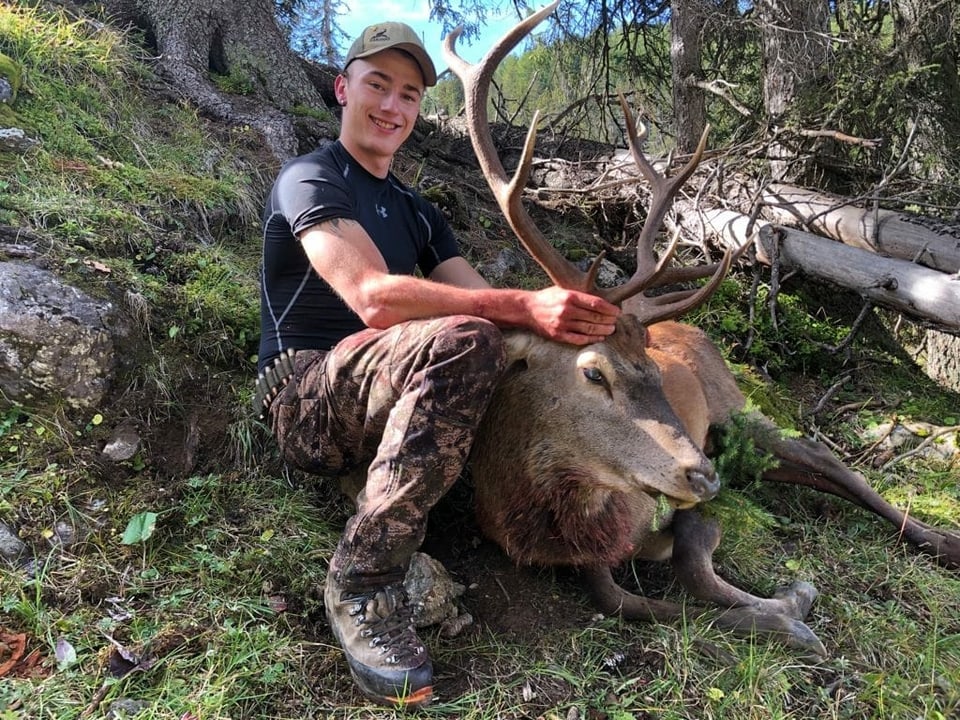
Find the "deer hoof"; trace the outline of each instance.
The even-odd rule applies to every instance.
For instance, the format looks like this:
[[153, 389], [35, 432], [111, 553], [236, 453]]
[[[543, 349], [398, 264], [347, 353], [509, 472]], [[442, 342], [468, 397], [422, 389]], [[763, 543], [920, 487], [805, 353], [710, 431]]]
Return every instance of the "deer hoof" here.
[[826, 648], [814, 632], [804, 623], [799, 620], [784, 616], [786, 628], [782, 635], [784, 643], [790, 647], [798, 649], [807, 653], [815, 660], [822, 660], [826, 658], [827, 654]]
[[807, 616], [819, 593], [812, 584], [802, 581], [797, 581], [789, 586], [778, 590], [773, 597], [782, 600], [789, 604], [790, 609], [786, 611], [788, 615], [798, 620], [802, 619]]
[[751, 608], [741, 607], [728, 609], [717, 620], [718, 626], [727, 628], [742, 636], [762, 635], [792, 648], [800, 650], [807, 656], [821, 660], [826, 657], [826, 649], [815, 633], [801, 620], [780, 612], [764, 612]]

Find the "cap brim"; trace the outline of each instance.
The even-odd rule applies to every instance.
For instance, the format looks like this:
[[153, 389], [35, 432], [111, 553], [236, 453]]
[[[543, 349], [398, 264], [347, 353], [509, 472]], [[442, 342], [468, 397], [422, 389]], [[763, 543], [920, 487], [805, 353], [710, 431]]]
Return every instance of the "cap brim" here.
[[430, 87], [435, 86], [437, 81], [437, 76], [434, 64], [426, 51], [421, 46], [414, 44], [401, 42], [385, 47], [380, 47], [372, 49], [366, 52], [354, 55], [351, 59], [364, 58], [389, 49], [398, 49], [407, 53], [412, 56], [419, 66], [424, 79], [425, 86]]

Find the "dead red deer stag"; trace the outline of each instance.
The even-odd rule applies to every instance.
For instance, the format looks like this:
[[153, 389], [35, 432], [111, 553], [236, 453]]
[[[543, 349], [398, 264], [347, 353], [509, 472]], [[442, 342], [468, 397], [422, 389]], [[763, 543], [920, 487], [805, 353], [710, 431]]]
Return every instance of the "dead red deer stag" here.
[[[595, 293], [625, 307], [614, 334], [604, 342], [581, 348], [550, 342], [525, 331], [507, 333], [510, 363], [474, 444], [471, 462], [478, 519], [483, 531], [519, 563], [580, 567], [601, 610], [631, 618], [670, 621], [685, 614], [681, 605], [634, 595], [615, 583], [611, 569], [633, 558], [671, 560], [679, 581], [694, 597], [720, 607], [717, 624], [740, 631], [771, 634], [791, 645], [822, 654], [824, 647], [803, 621], [817, 593], [808, 583], [797, 583], [771, 599], [756, 597], [727, 583], [714, 573], [711, 557], [719, 541], [719, 529], [690, 508], [716, 494], [720, 483], [707, 456], [710, 428], [726, 424], [746, 403], [719, 351], [700, 329], [670, 321], [700, 304], [715, 290], [729, 268], [731, 257], [693, 271], [696, 277], [710, 277], [702, 288], [646, 298], [643, 291], [691, 273], [669, 268], [675, 242], [657, 260], [652, 246], [675, 194], [700, 162], [706, 143], [706, 131], [690, 161], [671, 178], [658, 174], [641, 151], [645, 130], [638, 134], [629, 107], [622, 101], [633, 158], [653, 190], [651, 206], [637, 246], [637, 271], [624, 285], [606, 290], [595, 287], [596, 265], [581, 272], [555, 250], [523, 207], [522, 194], [530, 172], [537, 121], [534, 117], [516, 173], [510, 179], [500, 162], [489, 129], [486, 107], [492, 74], [507, 53], [557, 6], [556, 2], [517, 24], [474, 66], [458, 57], [455, 47], [457, 30], [444, 43], [445, 58], [464, 85], [468, 129], [478, 161], [501, 209], [518, 238], [557, 286]], [[960, 535], [926, 526], [893, 507], [819, 442], [784, 438], [773, 422], [761, 417], [752, 425], [757, 445], [777, 456], [780, 466], [764, 474], [766, 479], [808, 485], [856, 503], [895, 523], [902, 536], [949, 567], [960, 567]]]

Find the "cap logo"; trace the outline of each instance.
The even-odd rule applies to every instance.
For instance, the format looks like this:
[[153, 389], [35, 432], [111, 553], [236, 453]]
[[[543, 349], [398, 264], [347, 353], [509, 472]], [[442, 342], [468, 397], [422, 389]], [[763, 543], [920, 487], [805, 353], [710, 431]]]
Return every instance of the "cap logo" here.
[[344, 69], [355, 59], [368, 57], [374, 54], [390, 48], [396, 48], [404, 51], [413, 57], [422, 72], [425, 85], [432, 86], [436, 84], [436, 70], [422, 42], [412, 28], [401, 22], [380, 22], [366, 27], [350, 48], [345, 59]]

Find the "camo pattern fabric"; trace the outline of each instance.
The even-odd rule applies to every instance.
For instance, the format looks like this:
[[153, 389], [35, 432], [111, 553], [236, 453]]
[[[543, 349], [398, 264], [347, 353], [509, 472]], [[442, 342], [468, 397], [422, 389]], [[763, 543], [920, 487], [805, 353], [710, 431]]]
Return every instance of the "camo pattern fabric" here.
[[357, 513], [350, 519], [329, 567], [343, 587], [360, 589], [403, 579], [411, 555], [423, 542], [428, 512], [456, 481], [465, 465], [474, 434], [507, 361], [501, 331], [490, 322], [469, 316], [451, 316], [402, 323], [385, 330], [365, 330], [345, 338], [329, 352], [301, 351], [296, 354], [294, 376], [270, 406], [269, 418], [284, 461], [304, 471], [327, 476], [342, 476], [367, 466], [366, 484], [357, 497]]

